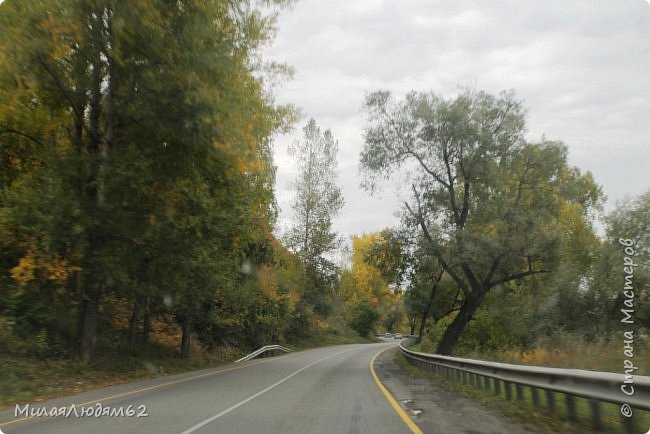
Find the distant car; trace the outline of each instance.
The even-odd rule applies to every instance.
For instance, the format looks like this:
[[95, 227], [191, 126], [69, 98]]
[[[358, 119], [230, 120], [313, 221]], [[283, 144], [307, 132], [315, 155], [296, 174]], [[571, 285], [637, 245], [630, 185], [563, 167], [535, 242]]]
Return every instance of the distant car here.
[[395, 333], [394, 338], [395, 339], [402, 339], [402, 334], [400, 333]]
[[390, 338], [394, 336], [390, 333], [390, 332], [386, 332], [384, 335], [384, 338]]

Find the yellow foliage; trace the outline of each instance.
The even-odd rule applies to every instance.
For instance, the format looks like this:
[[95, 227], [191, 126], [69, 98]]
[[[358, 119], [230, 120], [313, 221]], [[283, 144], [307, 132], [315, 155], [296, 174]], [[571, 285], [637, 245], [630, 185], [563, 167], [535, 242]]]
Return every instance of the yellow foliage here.
[[259, 268], [257, 275], [258, 284], [262, 292], [272, 300], [276, 300], [278, 297], [278, 285], [276, 276], [274, 271], [272, 267], [266, 265]]
[[377, 307], [388, 302], [391, 294], [388, 285], [377, 268], [366, 262], [366, 256], [372, 247], [374, 243], [382, 241], [379, 233], [371, 233], [352, 237], [352, 244], [353, 250], [351, 276], [354, 282], [354, 293], [349, 294], [345, 294], [348, 302], [354, 302], [359, 299], [368, 299], [373, 307]]
[[265, 169], [266, 165], [264, 161], [250, 161], [241, 159], [237, 161], [236, 172], [240, 174], [254, 173], [259, 172]]
[[24, 257], [19, 260], [19, 264], [11, 269], [10, 272], [12, 277], [21, 287], [26, 285], [35, 278], [35, 266], [33, 258], [29, 255]]
[[66, 280], [70, 274], [74, 272], [81, 271], [81, 268], [77, 266], [70, 266], [67, 260], [55, 257], [49, 262], [44, 263], [43, 265], [46, 272], [47, 273], [46, 278], [51, 281], [57, 281], [62, 282]]
[[51, 257], [51, 256], [40, 252], [30, 251], [27, 255], [21, 258], [17, 266], [13, 267], [10, 271], [11, 277], [21, 286], [25, 286], [37, 278], [37, 276], [49, 281], [64, 282], [72, 273], [81, 271], [81, 267], [75, 265], [71, 265], [68, 260], [57, 256]]

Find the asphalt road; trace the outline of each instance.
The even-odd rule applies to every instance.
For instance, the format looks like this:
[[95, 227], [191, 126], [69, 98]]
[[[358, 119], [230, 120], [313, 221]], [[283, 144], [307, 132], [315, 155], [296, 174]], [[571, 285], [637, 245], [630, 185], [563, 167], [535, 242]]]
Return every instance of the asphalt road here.
[[[370, 369], [370, 362], [377, 353], [397, 343], [386, 343], [327, 347], [186, 374], [161, 378], [107, 388], [46, 402], [31, 403], [27, 412], [25, 405], [0, 412], [0, 429], [7, 434], [30, 433], [87, 433], [91, 434], [110, 433], [184, 433], [248, 433], [314, 434], [319, 433], [409, 433], [413, 432], [391, 405], [374, 379]], [[70, 411], [73, 407], [78, 415], [38, 416], [23, 420], [28, 412], [50, 411], [60, 408]], [[103, 414], [100, 418], [88, 415], [91, 407], [95, 413], [100, 409]], [[122, 411], [125, 416], [107, 414]], [[128, 410], [137, 414], [127, 418]], [[147, 417], [135, 417], [145, 412]]]

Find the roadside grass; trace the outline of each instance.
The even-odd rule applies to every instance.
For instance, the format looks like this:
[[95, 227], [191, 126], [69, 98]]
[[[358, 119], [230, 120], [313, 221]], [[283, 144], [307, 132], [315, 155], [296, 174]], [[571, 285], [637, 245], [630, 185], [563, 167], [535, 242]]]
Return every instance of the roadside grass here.
[[[614, 336], [588, 341], [579, 336], [569, 333], [561, 333], [551, 338], [540, 338], [534, 348], [523, 350], [510, 349], [504, 350], [487, 350], [479, 348], [467, 349], [460, 344], [453, 355], [459, 357], [527, 365], [577, 369], [622, 373], [624, 360], [629, 357], [624, 356], [625, 339], [622, 333]], [[650, 339], [647, 335], [639, 334], [635, 336], [633, 350], [633, 362], [638, 369], [633, 375], [650, 375]], [[435, 352], [435, 343], [425, 337], [418, 351], [430, 353]]]
[[[620, 413], [620, 405], [605, 403], [600, 404], [603, 427], [602, 431], [596, 431], [592, 425], [590, 404], [588, 399], [576, 397], [575, 404], [577, 420], [571, 422], [567, 410], [567, 395], [555, 392], [555, 411], [549, 411], [545, 392], [540, 390], [538, 393], [541, 406], [536, 408], [533, 403], [533, 393], [530, 387], [523, 387], [522, 401], [518, 399], [515, 386], [512, 387], [512, 398], [509, 402], [506, 398], [505, 389], [502, 385], [499, 395], [493, 390], [477, 388], [471, 385], [448, 380], [444, 377], [421, 369], [410, 364], [403, 355], [399, 354], [396, 360], [399, 366], [412, 376], [429, 378], [445, 390], [456, 393], [479, 402], [487, 407], [495, 409], [507, 416], [531, 424], [544, 433], [582, 434], [586, 432], [615, 433], [623, 432]], [[650, 413], [636, 410], [634, 417], [635, 426], [638, 432], [642, 432], [641, 427], [650, 427]]]
[[84, 364], [78, 360], [65, 358], [59, 359], [44, 359], [28, 356], [0, 355], [0, 364], [3, 368], [3, 374], [0, 378], [0, 409], [19, 403], [38, 402], [47, 399], [137, 380], [218, 366], [233, 361], [240, 352], [224, 350], [210, 354], [199, 348], [193, 348], [191, 358], [182, 359], [174, 348], [155, 343], [140, 345], [137, 353], [127, 348], [99, 348], [95, 357], [90, 364]]
[[[120, 351], [111, 350], [106, 348], [99, 352], [91, 363], [87, 365], [75, 359], [56, 359], [50, 360], [24, 356], [0, 355], [0, 364], [2, 371], [0, 378], [0, 409], [17, 404], [31, 403], [127, 382], [220, 366], [232, 362], [244, 354], [240, 351], [221, 348], [216, 352], [208, 353], [200, 348], [193, 348], [189, 359], [181, 358], [175, 348], [168, 347], [158, 344], [149, 344], [140, 348], [137, 354], [128, 350]], [[324, 335], [286, 344], [299, 350], [323, 346], [356, 343], [367, 343], [371, 340], [355, 336], [331, 334]]]
[[[154, 320], [150, 342], [146, 343], [139, 342], [134, 348], [128, 346], [127, 321], [115, 314], [113, 328], [105, 331], [98, 342], [97, 351], [90, 364], [85, 364], [71, 356], [55, 358], [38, 356], [33, 352], [19, 352], [0, 354], [0, 364], [2, 371], [0, 378], [0, 409], [14, 405], [40, 401], [122, 383], [219, 366], [232, 362], [245, 355], [244, 349], [220, 347], [208, 352], [193, 339], [189, 358], [181, 358], [178, 349], [180, 331], [172, 320]], [[331, 315], [327, 321], [319, 322], [312, 336], [301, 339], [294, 339], [287, 342], [277, 342], [297, 350], [333, 345], [376, 342], [375, 338], [363, 338], [350, 329], [338, 315]]]

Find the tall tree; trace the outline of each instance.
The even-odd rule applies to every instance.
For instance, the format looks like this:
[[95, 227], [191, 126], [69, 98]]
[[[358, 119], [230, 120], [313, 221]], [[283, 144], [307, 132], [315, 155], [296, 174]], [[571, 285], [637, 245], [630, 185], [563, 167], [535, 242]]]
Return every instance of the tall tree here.
[[462, 306], [438, 343], [437, 353], [450, 354], [464, 329], [491, 289], [519, 279], [550, 271], [558, 259], [558, 241], [561, 235], [557, 229], [561, 206], [566, 202], [579, 204], [583, 217], [588, 209], [598, 202], [600, 191], [588, 173], [584, 175], [566, 164], [566, 149], [561, 143], [544, 140], [536, 145], [524, 141], [525, 124], [524, 109], [512, 91], [495, 96], [483, 92], [465, 91], [449, 101], [431, 93], [409, 93], [403, 101], [395, 102], [387, 91], [368, 94], [365, 105], [369, 118], [360, 162], [365, 174], [365, 186], [372, 190], [377, 179], [386, 178], [403, 167], [409, 175], [410, 200], [405, 201], [405, 223], [420, 230], [432, 255], [462, 292]]
[[338, 247], [338, 238], [332, 227], [333, 220], [344, 204], [340, 188], [336, 185], [337, 173], [337, 160], [338, 144], [329, 129], [322, 132], [312, 118], [303, 129], [304, 138], [290, 147], [289, 151], [296, 161], [298, 174], [294, 184], [296, 195], [293, 205], [295, 223], [286, 236], [287, 245], [302, 258], [306, 270], [316, 281], [325, 279], [326, 283], [334, 274], [335, 266], [327, 256]]
[[[101, 302], [108, 297], [120, 297], [133, 301], [173, 294], [177, 316], [184, 327], [182, 354], [187, 355], [191, 325], [202, 304], [215, 297], [216, 288], [226, 287], [239, 277], [237, 271], [248, 246], [268, 237], [274, 220], [273, 185], [274, 174], [269, 144], [272, 133], [283, 127], [291, 111], [274, 104], [259, 66], [259, 47], [272, 36], [275, 10], [266, 7], [286, 1], [264, 2], [264, 14], [254, 1], [201, 0], [121, 2], [110, 0], [67, 0], [55, 3], [6, 1], [0, 19], [0, 80], [15, 92], [0, 90], [0, 163], [10, 169], [3, 178], [3, 211], [0, 216], [3, 238], [11, 247], [2, 253], [16, 281], [36, 291], [43, 286], [33, 273], [58, 263], [61, 284], [79, 310], [78, 348], [82, 360], [89, 361], [96, 342]], [[30, 230], [21, 219], [30, 209], [41, 218]], [[46, 184], [51, 194], [38, 195]]]
[[[616, 208], [605, 217], [606, 229], [606, 236], [596, 251], [585, 295], [587, 302], [590, 323], [581, 325], [591, 333], [611, 335], [620, 329], [620, 321], [624, 317], [620, 309], [630, 309], [624, 303], [633, 299], [632, 319], [638, 327], [650, 328], [650, 190], [638, 197], [628, 198], [616, 204]], [[636, 265], [628, 265], [627, 271], [632, 271], [631, 278], [626, 281], [623, 272], [625, 255]], [[626, 286], [633, 288], [627, 291], [627, 297], [624, 291]], [[633, 298], [628, 297], [633, 293]]]

